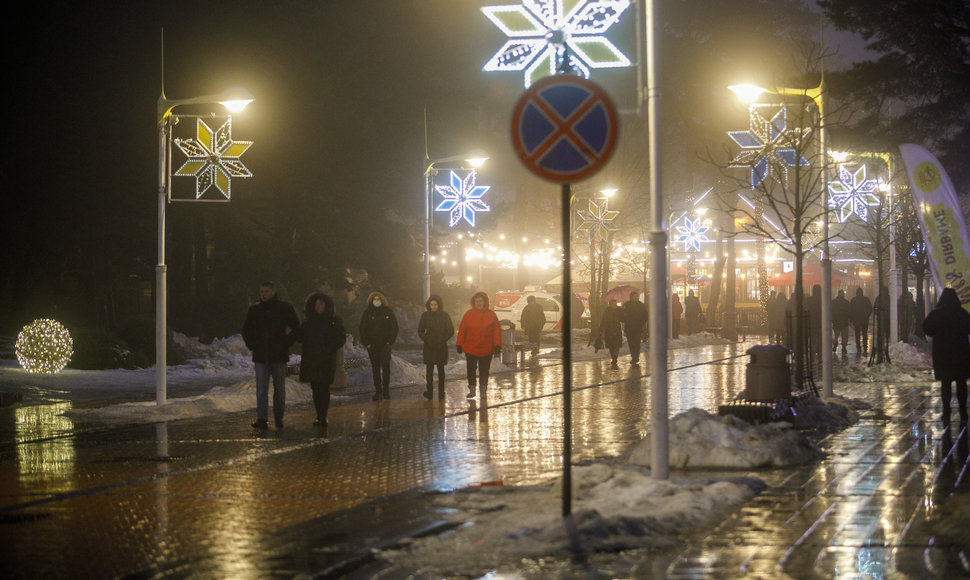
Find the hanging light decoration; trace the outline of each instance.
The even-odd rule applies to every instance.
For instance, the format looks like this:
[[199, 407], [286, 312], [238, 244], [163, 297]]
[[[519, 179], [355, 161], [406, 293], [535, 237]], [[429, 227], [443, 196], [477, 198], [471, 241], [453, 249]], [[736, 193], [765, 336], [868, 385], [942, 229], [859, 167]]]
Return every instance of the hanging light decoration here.
[[59, 372], [68, 364], [73, 353], [73, 342], [67, 329], [57, 321], [50, 319], [38, 319], [24, 327], [18, 336], [15, 346], [15, 350], [18, 361], [24, 369], [31, 373], [40, 373], [53, 374]]
[[435, 208], [435, 212], [446, 212], [450, 213], [449, 227], [454, 227], [463, 219], [473, 228], [476, 224], [476, 212], [487, 212], [491, 209], [482, 199], [491, 186], [476, 185], [476, 173], [473, 169], [463, 180], [455, 171], [450, 171], [450, 180], [448, 185], [435, 185], [434, 190], [445, 199]]

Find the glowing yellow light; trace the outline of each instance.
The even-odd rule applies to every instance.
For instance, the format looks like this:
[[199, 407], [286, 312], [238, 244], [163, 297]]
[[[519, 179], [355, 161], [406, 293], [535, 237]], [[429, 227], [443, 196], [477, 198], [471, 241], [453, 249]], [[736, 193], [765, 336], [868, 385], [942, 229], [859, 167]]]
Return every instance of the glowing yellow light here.
[[67, 329], [55, 320], [49, 319], [38, 319], [23, 328], [19, 334], [15, 346], [17, 358], [23, 368], [31, 373], [41, 373], [54, 374], [63, 369], [68, 363], [73, 353], [73, 342]]

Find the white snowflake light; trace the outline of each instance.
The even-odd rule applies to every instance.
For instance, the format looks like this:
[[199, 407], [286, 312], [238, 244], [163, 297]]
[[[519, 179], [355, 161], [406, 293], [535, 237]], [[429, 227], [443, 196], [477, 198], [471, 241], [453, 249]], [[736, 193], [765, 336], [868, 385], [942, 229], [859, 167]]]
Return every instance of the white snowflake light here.
[[684, 243], [684, 251], [690, 251], [692, 247], [694, 251], [700, 251], [700, 243], [712, 241], [706, 237], [706, 233], [711, 229], [707, 226], [704, 226], [699, 218], [696, 219], [684, 218], [685, 226], [676, 226], [679, 235], [676, 241]]
[[472, 227], [475, 227], [476, 212], [487, 212], [491, 209], [481, 199], [491, 186], [484, 186], [476, 185], [476, 171], [470, 171], [464, 180], [454, 171], [450, 171], [450, 185], [436, 185], [434, 190], [445, 199], [435, 208], [435, 211], [450, 212], [449, 227], [453, 227], [463, 219]]
[[40, 373], [53, 374], [62, 370], [68, 363], [73, 353], [73, 341], [67, 329], [57, 321], [50, 319], [38, 319], [23, 328], [18, 335], [15, 345], [16, 356], [22, 367], [30, 373]]
[[[730, 163], [729, 167], [751, 169], [751, 184], [754, 189], [769, 178], [786, 185], [788, 178], [788, 167], [806, 166], [810, 163], [793, 148], [792, 144], [805, 137], [810, 130], [804, 130], [800, 128], [789, 128], [787, 124], [787, 107], [782, 107], [769, 121], [762, 113], [763, 105], [751, 105], [749, 109], [750, 121], [750, 131], [731, 131], [727, 133], [742, 150]], [[781, 176], [775, 174], [780, 170]]]
[[589, 200], [587, 210], [578, 209], [577, 214], [582, 221], [577, 227], [577, 232], [587, 231], [591, 243], [595, 240], [605, 240], [610, 232], [619, 230], [614, 221], [619, 216], [619, 211], [608, 210], [608, 200], [602, 200], [602, 206], [595, 200]]
[[880, 202], [875, 193], [877, 186], [876, 180], [866, 178], [866, 166], [863, 165], [853, 173], [844, 165], [839, 165], [839, 181], [828, 182], [828, 189], [830, 193], [829, 207], [838, 210], [838, 218], [840, 223], [846, 222], [852, 214], [856, 214], [865, 223], [868, 219], [868, 208], [878, 206]]
[[509, 39], [482, 68], [486, 71], [524, 71], [524, 84], [526, 88], [542, 77], [556, 74], [559, 61], [568, 57], [568, 66], [589, 79], [591, 68], [613, 68], [630, 66], [630, 60], [602, 34], [615, 24], [630, 4], [630, 0], [522, 0], [522, 5], [487, 6], [480, 9]]
[[233, 141], [231, 135], [231, 118], [227, 118], [226, 122], [215, 132], [201, 119], [197, 119], [197, 137], [193, 139], [174, 139], [175, 143], [188, 159], [173, 175], [178, 176], [196, 176], [196, 200], [214, 185], [226, 199], [231, 199], [231, 177], [243, 178], [252, 177], [252, 173], [238, 160], [252, 145], [252, 141]]

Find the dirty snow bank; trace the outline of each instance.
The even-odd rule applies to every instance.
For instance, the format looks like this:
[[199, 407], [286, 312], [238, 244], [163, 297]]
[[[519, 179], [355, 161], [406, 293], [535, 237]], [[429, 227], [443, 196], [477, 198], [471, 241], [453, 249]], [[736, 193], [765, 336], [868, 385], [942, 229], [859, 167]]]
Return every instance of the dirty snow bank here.
[[441, 496], [435, 500], [449, 521], [464, 524], [453, 531], [441, 535], [414, 539], [405, 548], [378, 552], [378, 556], [420, 576], [479, 576], [506, 568], [514, 570], [524, 557], [568, 557], [573, 546], [586, 553], [618, 551], [637, 548], [670, 548], [678, 544], [678, 537], [709, 526], [765, 488], [759, 479], [747, 478], [730, 481], [696, 481], [685, 483], [655, 480], [639, 468], [598, 463], [573, 468], [573, 491], [572, 530], [567, 528], [561, 515], [562, 499], [560, 481], [543, 486], [521, 487], [485, 487]]
[[[816, 445], [789, 423], [775, 422], [754, 426], [734, 416], [715, 416], [697, 407], [675, 416], [669, 423], [669, 466], [676, 469], [777, 467], [809, 463], [821, 457], [822, 453]], [[651, 436], [650, 433], [627, 454], [627, 462], [634, 465], [649, 466], [651, 462]]]
[[833, 365], [833, 380], [837, 382], [908, 382], [932, 380], [932, 359], [930, 354], [912, 345], [902, 342], [897, 342], [889, 346], [889, 358], [892, 363], [881, 363], [868, 366], [869, 357], [865, 356], [859, 360], [859, 364]]

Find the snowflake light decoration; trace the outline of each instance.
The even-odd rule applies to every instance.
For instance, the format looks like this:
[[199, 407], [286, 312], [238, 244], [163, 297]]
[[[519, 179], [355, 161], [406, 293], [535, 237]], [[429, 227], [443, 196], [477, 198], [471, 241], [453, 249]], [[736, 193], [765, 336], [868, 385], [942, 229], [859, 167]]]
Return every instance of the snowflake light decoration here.
[[630, 60], [602, 34], [619, 21], [621, 15], [630, 5], [630, 0], [522, 0], [522, 5], [488, 6], [480, 8], [486, 17], [496, 25], [509, 39], [482, 68], [486, 71], [524, 71], [524, 84], [526, 88], [540, 78], [557, 73], [557, 65], [562, 58], [567, 58], [569, 67], [589, 79], [591, 68], [615, 68], [631, 66]]
[[481, 199], [491, 186], [484, 186], [476, 185], [476, 171], [470, 171], [464, 180], [454, 171], [450, 171], [450, 185], [435, 185], [435, 191], [445, 199], [434, 209], [440, 212], [450, 212], [449, 227], [453, 227], [463, 219], [472, 227], [475, 227], [476, 212], [487, 212], [491, 209]]
[[828, 189], [831, 195], [828, 203], [830, 208], [837, 209], [840, 223], [845, 223], [852, 214], [856, 214], [864, 223], [868, 220], [868, 208], [878, 206], [880, 201], [874, 193], [877, 187], [877, 181], [866, 177], [866, 165], [863, 165], [853, 173], [843, 165], [839, 165], [839, 181], [828, 182]]
[[710, 226], [704, 226], [699, 218], [692, 220], [689, 218], [684, 218], [685, 226], [676, 226], [679, 235], [676, 241], [684, 243], [684, 251], [701, 251], [700, 243], [712, 241], [706, 237], [706, 233], [710, 230]]
[[[751, 187], [757, 187], [769, 178], [783, 184], [787, 184], [789, 167], [810, 165], [808, 161], [790, 146], [807, 135], [811, 129], [789, 128], [787, 124], [787, 108], [783, 107], [768, 121], [762, 110], [764, 106], [752, 104], [749, 109], [750, 123], [750, 131], [729, 131], [728, 134], [742, 150], [728, 165], [733, 168], [751, 168]], [[781, 175], [776, 174], [780, 169]]]
[[610, 232], [618, 230], [618, 226], [613, 222], [619, 216], [619, 211], [611, 210], [608, 209], [608, 200], [602, 200], [602, 206], [595, 200], [589, 200], [587, 210], [578, 209], [577, 214], [582, 221], [577, 227], [577, 232], [584, 231], [588, 233], [590, 243], [597, 239], [602, 240], [606, 239]]
[[252, 177], [252, 173], [238, 160], [252, 145], [252, 141], [234, 141], [231, 136], [231, 116], [217, 131], [213, 131], [202, 119], [197, 119], [196, 139], [174, 139], [175, 143], [188, 159], [173, 175], [178, 176], [194, 176], [196, 180], [196, 199], [200, 198], [214, 185], [226, 199], [231, 199], [231, 177], [243, 178]]

